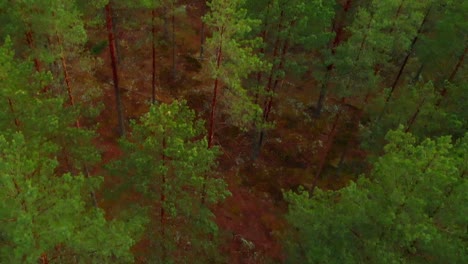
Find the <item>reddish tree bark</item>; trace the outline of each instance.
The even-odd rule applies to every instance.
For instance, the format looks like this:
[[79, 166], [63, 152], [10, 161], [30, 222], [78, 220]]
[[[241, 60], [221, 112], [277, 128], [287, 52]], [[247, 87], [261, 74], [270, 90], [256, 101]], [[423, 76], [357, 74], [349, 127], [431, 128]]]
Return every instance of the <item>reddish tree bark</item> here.
[[415, 37], [413, 39], [409, 49], [400, 67], [397, 75], [391, 87], [390, 93], [389, 94], [386, 99], [386, 102], [389, 102], [395, 90], [404, 70], [410, 57], [414, 50], [415, 45], [417, 42], [425, 24], [426, 24], [428, 16], [431, 10], [432, 6], [430, 6], [426, 12], [426, 13], [419, 27]]
[[[343, 27], [344, 29], [343, 21], [345, 21], [347, 14], [350, 9], [352, 4], [352, 0], [347, 0], [343, 6], [343, 14], [336, 14], [333, 24], [332, 29], [335, 33], [335, 37], [331, 43], [330, 48], [333, 56], [336, 52], [337, 45], [339, 46], [343, 39]], [[322, 84], [316, 106], [315, 116], [318, 117], [320, 116], [327, 94], [330, 76], [332, 71], [335, 68], [333, 63], [326, 67], [325, 79]]]
[[[161, 184], [160, 203], [160, 233], [162, 240], [162, 242], [165, 238], [165, 213], [164, 204], [166, 199], [165, 194], [165, 190], [166, 178], [164, 174], [162, 174]], [[166, 139], [164, 135], [162, 143], [162, 154], [161, 156], [164, 167], [166, 164], [166, 157], [164, 153], [166, 146]], [[165, 263], [166, 257], [166, 248], [164, 242], [161, 243], [162, 257], [162, 262]]]
[[[261, 37], [262, 43], [265, 43], [266, 38], [267, 34], [268, 21], [268, 17], [271, 6], [271, 2], [270, 0], [267, 7], [265, 19], [263, 25], [263, 29], [261, 33]], [[260, 87], [261, 82], [263, 74], [262, 70], [257, 73], [256, 81], [257, 79], [257, 87]], [[259, 52], [262, 56], [265, 52], [265, 47], [266, 46], [262, 45], [259, 51]], [[259, 96], [259, 92], [258, 90], [255, 94], [255, 99], [254, 103], [257, 104], [258, 102]]]
[[406, 129], [405, 130], [406, 133], [409, 132], [412, 126], [415, 122], [420, 112], [421, 108], [424, 105], [426, 98], [425, 96], [418, 105], [416, 110], [415, 112], [409, 120], [408, 120]]
[[112, 12], [110, 1], [105, 7], [106, 15], [106, 21], [108, 37], [110, 55], [114, 86], [114, 91], [116, 99], [116, 109], [117, 113], [119, 133], [121, 137], [125, 135], [125, 131], [123, 113], [122, 107], [121, 96], [119, 84], [116, 55], [115, 46], [115, 39], [113, 31]]
[[[280, 14], [280, 16], [278, 24], [278, 31], [277, 29], [278, 34], [277, 34], [275, 42], [273, 51], [272, 58], [274, 60], [278, 57], [278, 53], [280, 46], [280, 44], [281, 40], [279, 34], [282, 30], [283, 26], [284, 12], [283, 9]], [[269, 76], [266, 88], [264, 89], [268, 92], [270, 92], [274, 74], [277, 70], [277, 69], [276, 65], [273, 65], [271, 70]]]
[[[213, 91], [213, 96], [211, 106], [210, 119], [210, 123], [208, 133], [208, 148], [211, 148], [213, 145], [214, 131], [215, 119], [215, 115], [217, 103], [217, 97], [218, 91], [219, 79], [220, 78], [216, 77], [214, 82]], [[221, 42], [219, 45], [217, 54], [216, 63], [216, 69], [219, 70], [222, 60], [222, 47], [223, 43]], [[221, 30], [221, 40], [222, 38], [223, 33]]]
[[174, 8], [175, 8], [173, 3], [172, 6], [172, 14], [171, 18], [172, 34], [172, 75], [174, 80], [176, 76], [176, 55], [175, 30], [175, 17], [174, 12], [175, 12]]
[[[35, 47], [33, 34], [31, 31], [27, 31], [29, 32], [26, 32], [26, 38], [28, 45], [32, 51], [33, 49], [34, 51]], [[34, 62], [35, 68], [37, 72], [41, 72], [42, 68], [42, 65], [38, 58], [36, 56], [33, 60]]]
[[464, 61], [468, 48], [468, 46], [466, 46], [463, 53], [462, 54], [459, 59], [454, 69], [450, 75], [448, 79], [449, 82], [452, 82], [461, 66], [462, 64], [463, 66]]
[[201, 18], [200, 37], [200, 54], [199, 59], [203, 61], [204, 55], [205, 35], [205, 24], [203, 20], [203, 16], [205, 15], [206, 11], [206, 2], [204, 1], [202, 1], [202, 11]]
[[[312, 185], [310, 192], [312, 196], [312, 194], [318, 183], [318, 180], [322, 172], [332, 147], [338, 130], [338, 124], [342, 114], [343, 110], [344, 109], [340, 109], [338, 113], [336, 115], [334, 121], [332, 125], [332, 129], [328, 135], [327, 140], [325, 144], [324, 152], [319, 161], [319, 164], [313, 180]], [[342, 97], [341, 104], [344, 105], [345, 101], [344, 97], [343, 99]]]
[[14, 117], [14, 122], [16, 127], [18, 128], [20, 125], [20, 123], [16, 116], [16, 114], [14, 108], [13, 103], [11, 99], [12, 98], [8, 98], [9, 107], [11, 112]]
[[43, 264], [48, 264], [49, 262], [48, 257], [46, 253], [42, 253], [40, 257], [40, 263]]
[[[459, 58], [455, 67], [451, 73], [448, 79], [446, 79], [450, 82], [453, 82], [454, 79], [461, 66], [463, 65], [468, 48], [468, 46], [465, 46], [465, 48], [463, 52]], [[444, 86], [444, 87], [440, 92], [441, 98], [437, 101], [436, 106], [438, 107], [442, 103], [442, 99], [445, 97], [446, 97], [448, 91], [446, 86]]]
[[152, 104], [155, 104], [156, 100], [156, 49], [155, 45], [156, 39], [156, 30], [155, 21], [156, 15], [156, 11], [153, 7], [152, 14]]

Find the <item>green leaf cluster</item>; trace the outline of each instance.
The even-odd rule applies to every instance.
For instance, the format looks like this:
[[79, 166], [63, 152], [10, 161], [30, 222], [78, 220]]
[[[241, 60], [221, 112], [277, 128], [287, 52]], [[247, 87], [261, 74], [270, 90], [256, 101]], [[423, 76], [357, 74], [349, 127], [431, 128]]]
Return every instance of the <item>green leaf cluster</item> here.
[[301, 260], [306, 263], [463, 263], [467, 261], [466, 227], [467, 195], [468, 182], [465, 177], [467, 160], [467, 136], [452, 144], [450, 137], [441, 137], [435, 140], [427, 139], [419, 143], [412, 134], [405, 133], [401, 129], [387, 133], [388, 143], [385, 148], [385, 154], [374, 163], [372, 172], [338, 191], [329, 191], [315, 190], [312, 197], [305, 189], [298, 193], [290, 192], [285, 193], [285, 197], [290, 203], [287, 219], [291, 225], [287, 243], [289, 262], [294, 263]]

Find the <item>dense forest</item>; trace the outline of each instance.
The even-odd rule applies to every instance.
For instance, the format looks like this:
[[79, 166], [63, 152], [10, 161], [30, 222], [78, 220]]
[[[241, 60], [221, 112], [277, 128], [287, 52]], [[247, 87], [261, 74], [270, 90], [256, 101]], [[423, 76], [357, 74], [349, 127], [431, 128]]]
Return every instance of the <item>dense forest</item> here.
[[468, 71], [465, 61], [468, 45], [468, 0], [207, 0], [0, 0], [0, 263], [443, 263], [468, 263]]

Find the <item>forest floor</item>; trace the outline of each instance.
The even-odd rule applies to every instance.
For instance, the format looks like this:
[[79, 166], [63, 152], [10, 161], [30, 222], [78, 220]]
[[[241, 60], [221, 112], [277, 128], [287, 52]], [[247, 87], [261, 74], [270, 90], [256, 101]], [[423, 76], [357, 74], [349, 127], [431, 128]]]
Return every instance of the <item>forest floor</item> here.
[[[275, 121], [275, 128], [268, 132], [260, 157], [256, 161], [252, 159], [253, 133], [242, 133], [236, 129], [228, 126], [221, 120], [215, 134], [216, 141], [223, 153], [219, 159], [218, 176], [225, 179], [232, 195], [223, 202], [212, 208], [225, 243], [222, 248], [230, 263], [280, 263], [284, 258], [280, 234], [286, 225], [283, 216], [288, 208], [282, 197], [282, 189], [296, 189], [299, 185], [310, 186], [317, 171], [317, 165], [326, 151], [328, 153], [322, 175], [319, 179], [318, 186], [329, 189], [334, 189], [344, 185], [349, 179], [349, 171], [353, 169], [353, 160], [362, 159], [363, 153], [359, 151], [353, 139], [353, 131], [344, 134], [348, 137], [334, 138], [337, 146], [330, 150], [325, 150], [329, 140], [330, 125], [336, 114], [333, 110], [333, 99], [320, 119], [312, 118], [307, 107], [315, 102], [317, 95], [314, 82], [290, 77], [278, 91], [271, 120]], [[186, 17], [178, 16], [176, 23], [176, 77], [172, 76], [171, 49], [169, 43], [161, 43], [158, 49], [158, 84], [157, 97], [160, 102], [168, 103], [175, 99], [186, 99], [201, 119], [207, 120], [212, 87], [200, 77], [200, 68], [204, 61], [198, 61], [200, 45], [199, 33], [200, 29], [200, 5], [191, 3], [187, 8]], [[127, 18], [125, 13], [117, 10], [115, 14], [116, 32], [119, 56], [119, 74], [123, 96], [124, 114], [127, 121], [137, 118], [148, 110], [151, 97], [151, 44], [148, 36], [151, 32], [146, 18], [150, 18], [150, 14], [142, 13], [138, 18], [143, 25], [138, 31], [120, 27]], [[96, 143], [102, 152], [102, 163], [104, 164], [120, 155], [118, 144], [117, 122], [109, 52], [105, 48], [99, 55], [103, 63], [95, 74], [104, 89], [101, 99], [105, 107], [98, 118], [99, 126], [99, 138]], [[115, 201], [102, 202], [101, 206], [105, 208], [110, 216], [119, 211], [121, 204], [130, 203], [139, 198], [128, 196]], [[117, 178], [107, 175], [103, 168], [99, 168], [93, 173], [105, 176], [104, 189], [119, 183]], [[96, 30], [96, 35], [90, 36], [90, 41], [96, 43], [106, 40], [107, 36], [104, 28]], [[352, 124], [352, 113], [344, 115], [338, 127], [343, 131]], [[143, 250], [144, 245], [140, 244], [135, 250]], [[164, 39], [163, 33], [160, 29], [159, 35]], [[337, 168], [343, 167], [341, 175]]]

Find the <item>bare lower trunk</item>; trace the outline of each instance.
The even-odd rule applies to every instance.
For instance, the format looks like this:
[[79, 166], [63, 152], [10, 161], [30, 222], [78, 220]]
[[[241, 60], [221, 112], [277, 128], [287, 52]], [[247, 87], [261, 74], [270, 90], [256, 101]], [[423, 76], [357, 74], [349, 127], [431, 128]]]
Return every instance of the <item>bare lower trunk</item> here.
[[412, 126], [415, 122], [419, 114], [421, 109], [425, 102], [426, 98], [424, 97], [422, 101], [419, 103], [415, 112], [412, 116], [408, 121], [407, 124], [407, 128], [405, 130], [406, 133], [409, 132]]
[[316, 105], [315, 113], [315, 117], [319, 118], [321, 114], [324, 104], [327, 94], [328, 89], [328, 85], [332, 69], [333, 65], [329, 65], [326, 72], [324, 81], [322, 83], [318, 99]]
[[[166, 258], [167, 252], [165, 244], [165, 212], [164, 205], [166, 198], [165, 193], [166, 177], [163, 173], [162, 176], [161, 180], [160, 207], [160, 229], [161, 243], [160, 245], [162, 253], [162, 263], [166, 263]], [[166, 139], [164, 135], [162, 145], [162, 153], [161, 157], [163, 162], [164, 167], [165, 165], [166, 157], [164, 153], [166, 146]]]
[[16, 116], [15, 110], [11, 98], [8, 98], [9, 107], [11, 112], [14, 117], [14, 122], [16, 127], [18, 128], [20, 125], [20, 123]]
[[110, 55], [111, 59], [111, 64], [113, 77], [114, 91], [116, 99], [116, 108], [118, 121], [119, 135], [123, 137], [125, 135], [125, 131], [123, 113], [122, 107], [121, 96], [119, 84], [116, 55], [115, 46], [115, 39], [113, 31], [112, 14], [111, 4], [110, 3], [105, 6], [106, 14], [106, 19], [108, 38]]
[[206, 11], [206, 5], [204, 2], [202, 5], [202, 15], [200, 33], [200, 54], [199, 59], [202, 60], [204, 59], [204, 54], [205, 36], [205, 24], [203, 20], [203, 16], [205, 15]]
[[[452, 83], [455, 77], [461, 66], [462, 65], [463, 65], [468, 48], [468, 46], [466, 46], [463, 53], [462, 54], [459, 58], [459, 59], [455, 67], [447, 80]], [[440, 105], [442, 102], [443, 98], [445, 98], [447, 94], [448, 90], [446, 84], [443, 89], [440, 92], [441, 98], [436, 102], [436, 106], [440, 106]]]
[[171, 39], [172, 45], [172, 76], [174, 80], [176, 77], [176, 44], [175, 27], [175, 23], [174, 6], [172, 6], [172, 14], [171, 19], [172, 41]]
[[[342, 110], [341, 108], [337, 114], [336, 113], [335, 119], [333, 123], [332, 128], [329, 134], [328, 135], [327, 140], [325, 144], [324, 152], [319, 162], [318, 168], [315, 174], [310, 191], [311, 195], [313, 194], [315, 188], [317, 187], [318, 181], [324, 168], [329, 154], [333, 145], [337, 132], [337, 130], [338, 124], [342, 114]], [[344, 103], [344, 99], [342, 99], [342, 103]]]
[[[331, 30], [335, 32], [335, 36], [333, 40], [329, 45], [333, 56], [336, 52], [336, 49], [340, 44], [343, 40], [344, 36], [344, 32], [343, 27], [344, 29], [343, 21], [345, 21], [347, 14], [350, 9], [352, 4], [352, 0], [347, 0], [343, 7], [343, 14], [336, 14], [333, 23]], [[317, 118], [320, 117], [327, 94], [328, 88], [329, 83], [332, 72], [334, 68], [334, 64], [329, 64], [331, 65], [327, 65], [326, 70], [325, 77], [322, 83], [320, 91], [319, 97], [316, 104], [315, 115]]]
[[156, 12], [154, 8], [152, 11], [152, 91], [152, 104], [155, 104], [156, 100], [156, 46], [155, 48], [156, 42], [156, 28], [155, 24]]
[[[211, 104], [211, 108], [209, 121], [208, 140], [208, 148], [212, 148], [214, 144], [215, 117], [217, 102], [217, 97], [219, 85], [219, 81], [218, 77], [215, 78], [213, 89], [213, 96]], [[222, 60], [222, 49], [223, 45], [222, 41], [221, 41], [219, 45], [217, 54], [216, 63], [216, 68], [218, 71], [221, 66]], [[201, 198], [201, 204], [204, 205], [206, 201], [206, 186], [207, 174], [205, 174], [203, 183], [202, 187]], [[222, 39], [223, 31], [221, 31], [221, 39]]]
[[426, 13], [419, 27], [415, 37], [413, 39], [409, 49], [400, 67], [396, 77], [391, 87], [390, 92], [386, 99], [386, 102], [389, 102], [395, 90], [400, 79], [409, 59], [413, 52], [416, 44], [423, 29], [424, 25], [425, 25], [432, 6], [430, 6], [426, 12]]

